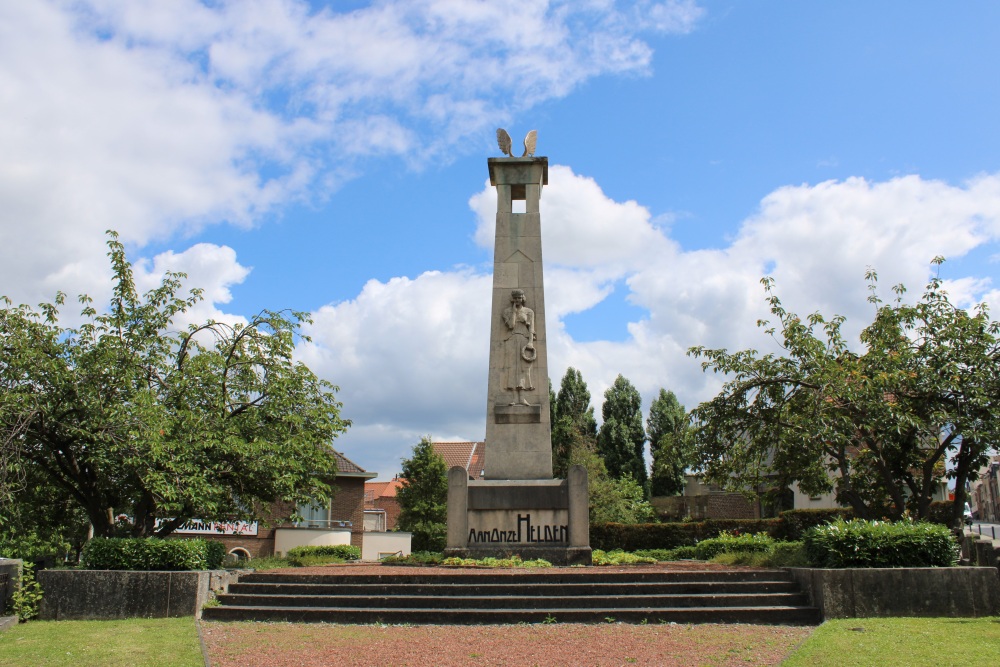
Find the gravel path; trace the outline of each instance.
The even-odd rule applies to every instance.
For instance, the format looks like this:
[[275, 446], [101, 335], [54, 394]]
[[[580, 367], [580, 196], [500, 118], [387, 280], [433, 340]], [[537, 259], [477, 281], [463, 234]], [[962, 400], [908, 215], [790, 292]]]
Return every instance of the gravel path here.
[[[314, 666], [363, 667], [628, 666], [777, 665], [811, 634], [813, 627], [706, 624], [702, 625], [552, 624], [493, 626], [411, 626], [263, 623], [202, 623], [202, 633], [213, 667], [310, 667]], [[470, 577], [486, 574], [517, 576], [527, 570], [501, 570], [409, 567], [370, 565], [341, 565], [294, 569], [295, 574], [388, 574], [397, 573], [452, 574], [457, 572]], [[601, 572], [735, 569], [697, 561], [653, 565], [594, 568]], [[530, 569], [534, 573], [557, 574], [565, 568]]]

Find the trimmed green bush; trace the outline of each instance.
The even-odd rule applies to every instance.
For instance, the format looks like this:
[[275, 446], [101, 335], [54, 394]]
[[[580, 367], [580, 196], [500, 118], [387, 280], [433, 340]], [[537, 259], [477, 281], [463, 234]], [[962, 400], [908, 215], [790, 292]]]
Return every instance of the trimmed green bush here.
[[632, 552], [651, 549], [672, 549], [684, 546], [693, 546], [699, 541], [715, 537], [722, 532], [738, 531], [742, 533], [766, 533], [777, 538], [784, 528], [780, 519], [745, 520], [706, 520], [702, 522], [685, 522], [653, 524], [625, 524], [611, 523], [591, 525], [590, 538], [592, 548], [608, 551], [619, 549]]
[[838, 519], [848, 520], [853, 518], [853, 510], [846, 508], [838, 508], [834, 509], [811, 509], [789, 510], [780, 513], [780, 519], [783, 525], [783, 529], [780, 534], [775, 535], [776, 538], [791, 541], [800, 541], [805, 531], [815, 526], [825, 525]]
[[841, 519], [825, 526], [817, 526], [806, 531], [803, 540], [809, 560], [815, 567], [834, 568], [948, 567], [956, 564], [958, 556], [957, 543], [947, 527], [927, 522], [895, 522], [853, 520], [845, 521]]
[[638, 564], [652, 564], [657, 562], [655, 558], [642, 556], [618, 550], [608, 552], [598, 549], [592, 550], [592, 564], [596, 566]]
[[954, 501], [935, 501], [930, 504], [926, 520], [929, 522], [944, 525], [950, 527], [951, 524]]
[[740, 552], [745, 553], [759, 553], [770, 552], [775, 542], [767, 533], [747, 534], [734, 534], [725, 532], [716, 537], [699, 542], [696, 546], [696, 557], [701, 560], [709, 560], [722, 553]]
[[349, 544], [326, 544], [328, 545], [293, 547], [285, 555], [292, 565], [297, 565], [296, 561], [310, 560], [310, 565], [316, 565], [361, 559], [361, 549]]
[[411, 565], [415, 566], [432, 565], [437, 565], [441, 564], [443, 560], [443, 556], [440, 552], [420, 551], [415, 551], [410, 554], [405, 556], [390, 556], [380, 560], [383, 565]]
[[174, 571], [216, 569], [220, 567], [226, 551], [222, 544], [199, 539], [121, 538], [96, 538], [92, 539], [85, 545], [82, 555], [82, 566], [88, 569], [153, 571]]

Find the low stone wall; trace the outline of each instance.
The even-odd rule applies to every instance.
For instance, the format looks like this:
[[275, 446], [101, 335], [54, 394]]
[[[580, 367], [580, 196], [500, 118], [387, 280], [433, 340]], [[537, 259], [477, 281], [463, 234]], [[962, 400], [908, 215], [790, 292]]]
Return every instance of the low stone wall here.
[[22, 561], [17, 559], [2, 559], [0, 562], [0, 616], [2, 616], [5, 609], [9, 607], [15, 588], [19, 585], [20, 577], [20, 569], [22, 565]]
[[1000, 567], [1000, 542], [994, 541], [988, 537], [968, 531], [962, 536], [961, 555], [962, 563], [972, 565], [996, 568]]
[[950, 568], [884, 568], [831, 569], [787, 568], [796, 582], [800, 584], [812, 605], [820, 608], [824, 619], [840, 618], [937, 616], [942, 617], [980, 617], [1000, 614], [1000, 578], [995, 568], [981, 567], [954, 567]]
[[224, 571], [152, 572], [97, 570], [44, 570], [37, 575], [43, 591], [40, 613], [41, 620], [88, 620], [133, 618], [200, 617], [203, 605], [218, 592], [225, 592], [238, 575]]

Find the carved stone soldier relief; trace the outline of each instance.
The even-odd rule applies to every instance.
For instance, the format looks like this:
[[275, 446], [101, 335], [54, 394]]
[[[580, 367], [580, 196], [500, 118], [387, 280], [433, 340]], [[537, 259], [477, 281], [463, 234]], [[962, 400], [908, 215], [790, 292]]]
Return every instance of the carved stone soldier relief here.
[[511, 305], [503, 311], [502, 318], [507, 330], [504, 341], [504, 364], [503, 368], [504, 388], [508, 391], [515, 392], [510, 405], [530, 405], [521, 393], [535, 390], [531, 374], [533, 364], [537, 357], [534, 342], [536, 338], [535, 329], [535, 312], [525, 305], [526, 299], [524, 290], [514, 289], [511, 293]]

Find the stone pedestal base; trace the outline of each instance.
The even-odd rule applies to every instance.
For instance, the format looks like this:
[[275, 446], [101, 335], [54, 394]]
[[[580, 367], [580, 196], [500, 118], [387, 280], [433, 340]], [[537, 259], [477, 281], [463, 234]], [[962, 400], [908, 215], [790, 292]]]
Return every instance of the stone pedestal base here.
[[589, 540], [589, 494], [586, 470], [581, 466], [573, 466], [566, 480], [495, 480], [469, 481], [465, 470], [458, 466], [449, 471], [447, 556], [474, 558], [519, 556], [524, 560], [542, 558], [558, 565], [591, 564]]

